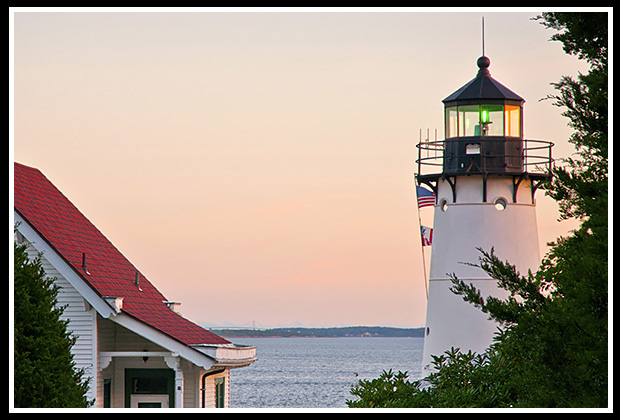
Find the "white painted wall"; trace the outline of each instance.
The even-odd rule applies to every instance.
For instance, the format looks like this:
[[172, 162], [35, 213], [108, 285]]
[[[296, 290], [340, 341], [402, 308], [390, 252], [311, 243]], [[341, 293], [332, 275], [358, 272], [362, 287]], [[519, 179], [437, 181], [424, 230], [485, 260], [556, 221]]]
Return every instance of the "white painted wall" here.
[[[459, 347], [463, 351], [483, 352], [491, 343], [498, 326], [478, 309], [449, 290], [452, 285], [448, 274], [454, 273], [458, 278], [468, 281], [481, 290], [483, 296], [505, 297], [508, 293], [497, 288], [495, 280], [489, 278], [481, 269], [462, 264], [463, 262], [476, 263], [481, 255], [476, 246], [488, 251], [493, 247], [497, 256], [517, 266], [522, 274], [526, 274], [528, 269], [536, 271], [540, 263], [536, 209], [531, 200], [530, 181], [523, 181], [518, 189], [517, 203], [512, 202], [512, 178], [489, 177], [487, 184], [487, 203], [482, 203], [482, 176], [459, 176], [456, 183], [457, 201], [453, 202], [452, 190], [447, 181], [438, 180], [438, 203], [434, 211], [434, 227], [429, 280], [429, 296], [427, 306], [427, 332], [424, 349], [423, 366], [427, 369], [432, 360], [431, 355], [439, 355], [453, 347]], [[503, 211], [497, 210], [493, 202], [498, 198], [504, 198], [508, 204]], [[442, 199], [447, 202], [446, 212], [441, 208]]]

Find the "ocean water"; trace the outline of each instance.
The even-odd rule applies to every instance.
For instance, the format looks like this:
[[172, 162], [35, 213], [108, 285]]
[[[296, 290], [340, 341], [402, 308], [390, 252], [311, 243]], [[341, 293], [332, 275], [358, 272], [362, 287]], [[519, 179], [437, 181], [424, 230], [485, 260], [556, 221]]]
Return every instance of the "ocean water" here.
[[231, 338], [236, 344], [256, 345], [258, 360], [248, 367], [231, 370], [231, 408], [346, 408], [345, 401], [355, 399], [349, 390], [360, 379], [373, 379], [379, 377], [383, 370], [407, 371], [411, 380], [420, 378], [422, 369], [423, 338], [401, 338], [353, 337], [349, 338]]

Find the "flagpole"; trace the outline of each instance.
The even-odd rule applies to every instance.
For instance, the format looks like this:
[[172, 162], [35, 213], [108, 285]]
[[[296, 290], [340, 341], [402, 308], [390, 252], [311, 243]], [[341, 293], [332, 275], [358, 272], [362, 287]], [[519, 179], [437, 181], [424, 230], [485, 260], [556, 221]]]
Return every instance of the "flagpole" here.
[[[419, 228], [421, 243], [421, 250], [423, 267], [425, 291], [427, 300], [428, 300], [428, 284], [425, 259], [424, 246], [424, 240], [422, 236], [422, 232], [421, 215], [419, 203], [417, 193], [417, 187], [416, 189], [416, 198], [417, 204], [416, 202], [418, 212]], [[417, 186], [417, 183], [414, 184]], [[415, 174], [414, 177], [415, 180]]]

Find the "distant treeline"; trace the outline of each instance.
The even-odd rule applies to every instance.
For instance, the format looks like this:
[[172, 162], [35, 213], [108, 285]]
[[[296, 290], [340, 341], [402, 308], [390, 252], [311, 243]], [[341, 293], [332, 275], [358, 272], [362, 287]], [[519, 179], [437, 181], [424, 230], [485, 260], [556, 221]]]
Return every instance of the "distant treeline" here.
[[351, 327], [308, 328], [295, 327], [291, 327], [267, 329], [213, 329], [211, 331], [218, 335], [225, 337], [423, 337], [424, 332], [424, 328], [404, 328], [382, 327], [355, 326]]

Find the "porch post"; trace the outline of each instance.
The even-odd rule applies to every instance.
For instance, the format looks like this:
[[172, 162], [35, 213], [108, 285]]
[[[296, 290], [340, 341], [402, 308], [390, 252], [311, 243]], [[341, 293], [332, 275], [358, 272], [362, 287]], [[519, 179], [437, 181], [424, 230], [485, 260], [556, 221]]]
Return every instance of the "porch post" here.
[[172, 353], [172, 356], [168, 356], [164, 357], [165, 362], [169, 368], [174, 370], [175, 374], [175, 408], [183, 408], [183, 373], [181, 369], [181, 362], [180, 358], [177, 353]]

